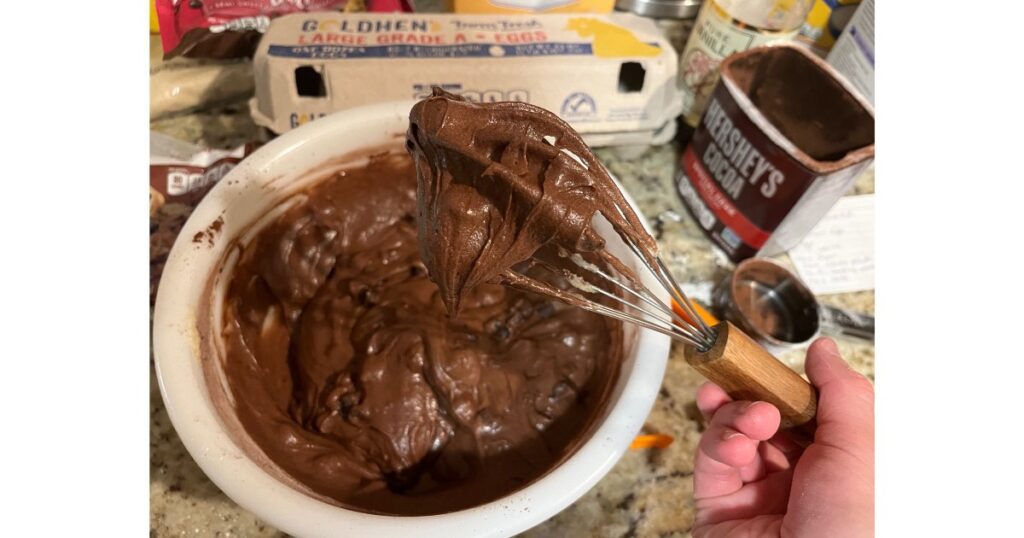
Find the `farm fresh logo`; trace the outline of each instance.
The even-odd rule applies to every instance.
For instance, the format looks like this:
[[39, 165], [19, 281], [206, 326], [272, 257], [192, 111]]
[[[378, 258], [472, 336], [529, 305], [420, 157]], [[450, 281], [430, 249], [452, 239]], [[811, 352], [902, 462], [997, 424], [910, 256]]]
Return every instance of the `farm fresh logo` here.
[[426, 20], [406, 19], [375, 20], [329, 19], [308, 19], [302, 23], [302, 31], [306, 33], [322, 33], [331, 32], [365, 34], [393, 32], [418, 32], [425, 33], [439, 30], [439, 25]]

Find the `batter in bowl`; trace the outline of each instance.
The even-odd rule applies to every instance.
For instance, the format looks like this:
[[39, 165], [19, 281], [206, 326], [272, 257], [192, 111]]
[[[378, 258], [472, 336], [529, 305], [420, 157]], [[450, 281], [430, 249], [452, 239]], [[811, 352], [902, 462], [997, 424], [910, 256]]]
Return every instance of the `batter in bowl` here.
[[402, 153], [373, 157], [368, 165], [340, 172], [306, 190], [303, 200], [261, 229], [243, 247], [227, 286], [219, 332], [223, 341], [221, 361], [233, 411], [248, 436], [273, 465], [318, 496], [345, 507], [373, 513], [401, 515], [437, 514], [475, 506], [514, 492], [546, 473], [580, 446], [605, 405], [618, 374], [623, 348], [622, 324], [541, 296], [484, 281], [462, 294], [457, 317], [450, 317], [438, 287], [428, 278], [417, 241], [416, 175], [411, 159]]

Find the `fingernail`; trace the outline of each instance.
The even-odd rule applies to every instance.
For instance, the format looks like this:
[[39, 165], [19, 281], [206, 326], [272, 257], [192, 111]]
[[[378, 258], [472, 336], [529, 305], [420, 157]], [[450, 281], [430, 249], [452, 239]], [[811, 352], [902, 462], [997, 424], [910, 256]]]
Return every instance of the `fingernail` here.
[[812, 344], [818, 352], [829, 355], [838, 356], [839, 352], [836, 342], [830, 338], [826, 337], [820, 337]]
[[721, 438], [726, 441], [739, 436], [744, 435], [739, 432], [731, 430], [727, 430], [722, 434]]
[[741, 409], [740, 413], [745, 413], [749, 411], [753, 406], [761, 402], [757, 401], [751, 401], [753, 402], [749, 402]]

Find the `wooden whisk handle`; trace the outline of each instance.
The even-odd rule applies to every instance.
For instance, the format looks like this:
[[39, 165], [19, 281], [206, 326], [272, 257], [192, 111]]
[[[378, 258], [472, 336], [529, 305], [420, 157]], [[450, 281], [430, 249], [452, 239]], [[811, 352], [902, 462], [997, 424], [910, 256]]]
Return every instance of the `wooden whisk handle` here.
[[772, 355], [733, 324], [724, 321], [713, 327], [718, 336], [714, 344], [707, 352], [700, 352], [690, 346], [685, 349], [686, 361], [707, 378], [721, 387], [735, 400], [765, 401], [773, 404], [780, 410], [783, 428], [797, 428], [804, 437], [810, 434], [817, 407], [817, 395], [815, 389], [799, 375]]

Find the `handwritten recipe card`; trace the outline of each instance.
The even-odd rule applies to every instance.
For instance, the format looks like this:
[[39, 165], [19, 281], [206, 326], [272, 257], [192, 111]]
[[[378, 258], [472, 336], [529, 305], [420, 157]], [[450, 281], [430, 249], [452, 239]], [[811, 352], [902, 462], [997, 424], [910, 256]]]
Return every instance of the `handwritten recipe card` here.
[[789, 251], [789, 255], [801, 277], [815, 294], [828, 294], [870, 290], [874, 288], [874, 194], [842, 197], [837, 203], [805, 238], [802, 242]]

